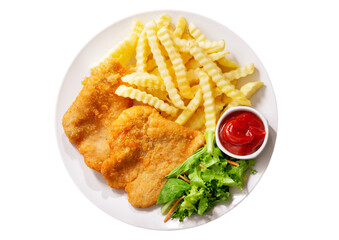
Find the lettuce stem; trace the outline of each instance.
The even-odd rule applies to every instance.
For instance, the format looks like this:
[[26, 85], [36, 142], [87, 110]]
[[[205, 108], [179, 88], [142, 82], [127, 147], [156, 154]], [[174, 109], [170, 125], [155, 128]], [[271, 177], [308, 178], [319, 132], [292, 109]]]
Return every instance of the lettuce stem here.
[[213, 131], [206, 131], [204, 134], [206, 140], [207, 152], [208, 153], [212, 155], [213, 154], [214, 142], [215, 132]]

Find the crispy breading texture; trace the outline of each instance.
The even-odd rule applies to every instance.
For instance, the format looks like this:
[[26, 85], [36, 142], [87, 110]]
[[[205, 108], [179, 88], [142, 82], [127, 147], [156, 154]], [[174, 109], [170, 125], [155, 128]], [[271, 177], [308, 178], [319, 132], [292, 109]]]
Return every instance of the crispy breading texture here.
[[128, 199], [131, 204], [136, 207], [148, 207], [156, 203], [162, 187], [166, 181], [164, 178], [171, 170], [183, 162], [205, 143], [203, 134], [200, 131], [189, 129], [162, 117], [154, 108], [147, 106], [135, 106], [122, 112], [118, 119], [112, 123], [110, 141], [111, 153], [110, 158], [103, 163], [101, 171], [110, 186], [114, 188], [124, 188], [128, 194]]
[[63, 116], [62, 124], [66, 135], [69, 139], [78, 149], [84, 156], [84, 160], [88, 167], [100, 172], [102, 162], [108, 158], [110, 153], [109, 145], [107, 139], [109, 132], [111, 123], [119, 116], [122, 111], [132, 106], [133, 101], [122, 97], [117, 96], [114, 92], [121, 82], [121, 77], [128, 73], [116, 59], [109, 57], [92, 70], [91, 75], [83, 80], [83, 87], [76, 99]]

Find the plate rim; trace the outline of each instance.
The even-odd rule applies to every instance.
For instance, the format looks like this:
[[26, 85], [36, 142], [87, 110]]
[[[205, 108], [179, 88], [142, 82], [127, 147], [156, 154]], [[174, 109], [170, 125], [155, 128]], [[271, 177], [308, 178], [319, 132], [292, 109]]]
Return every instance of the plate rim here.
[[[80, 49], [71, 62], [66, 72], [63, 77], [63, 79], [59, 86], [57, 98], [55, 106], [55, 128], [56, 138], [60, 156], [68, 174], [79, 191], [93, 204], [101, 210], [110, 216], [120, 221], [130, 225], [146, 229], [163, 231], [180, 230], [187, 229], [200, 226], [206, 224], [215, 220], [221, 217], [232, 210], [240, 204], [255, 188], [260, 181], [267, 169], [272, 159], [277, 138], [278, 128], [278, 108], [277, 101], [272, 82], [267, 72], [265, 67], [258, 56], [250, 46], [238, 35], [232, 30], [221, 22], [219, 22], [205, 15], [200, 14], [193, 12], [178, 10], [169, 9], [167, 10], [156, 10], [141, 12], [136, 13], [115, 21], [100, 31], [99, 31], [85, 43], [85, 45]], [[199, 223], [195, 225], [189, 226], [178, 226], [174, 228], [156, 228], [149, 226], [143, 226], [133, 223], [125, 221], [118, 217], [113, 216], [104, 210], [99, 206], [90, 198], [85, 194], [74, 179], [66, 165], [61, 146], [62, 141], [59, 136], [60, 133], [59, 128], [60, 127], [59, 108], [60, 99], [62, 95], [62, 89], [65, 83], [67, 76], [83, 51], [87, 48], [89, 44], [93, 42], [97, 37], [116, 25], [129, 20], [133, 18], [137, 18], [144, 15], [167, 14], [171, 15], [172, 12], [175, 16], [179, 14], [185, 17], [191, 15], [200, 18], [206, 19], [212, 22], [219, 24], [233, 35], [242, 41], [242, 44], [245, 44], [248, 49], [253, 53], [257, 60], [261, 65], [265, 75], [267, 76], [267, 80], [269, 81], [274, 99], [274, 103], [276, 112], [276, 116], [274, 128], [275, 134], [272, 151], [269, 158], [268, 163], [263, 170], [261, 175], [251, 190], [239, 201], [235, 204], [232, 208], [216, 217], [206, 222]]]

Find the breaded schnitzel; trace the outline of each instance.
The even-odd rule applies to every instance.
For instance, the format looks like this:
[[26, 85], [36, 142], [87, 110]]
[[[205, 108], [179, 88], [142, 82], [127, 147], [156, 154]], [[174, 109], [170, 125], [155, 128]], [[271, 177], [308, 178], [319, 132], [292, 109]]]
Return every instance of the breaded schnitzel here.
[[136, 207], [148, 207], [155, 204], [162, 188], [166, 181], [163, 177], [177, 166], [183, 162], [205, 143], [204, 135], [200, 131], [189, 129], [162, 117], [154, 108], [147, 106], [135, 106], [122, 112], [120, 116], [115, 120], [111, 126], [111, 135], [109, 141], [111, 152], [110, 157], [102, 165], [101, 171], [110, 186], [114, 188], [125, 188], [128, 194], [128, 199], [131, 204]]
[[124, 110], [132, 106], [134, 102], [129, 99], [117, 96], [114, 92], [121, 82], [121, 77], [125, 75], [127, 71], [115, 58], [108, 58], [94, 69], [89, 77], [86, 77], [82, 83], [83, 87], [76, 99], [64, 115], [62, 123], [66, 134], [70, 142], [74, 143], [82, 155], [84, 155], [84, 159], [88, 167], [100, 172], [102, 162], [108, 158], [110, 154], [110, 150], [107, 138], [109, 134], [111, 124], [120, 114]]

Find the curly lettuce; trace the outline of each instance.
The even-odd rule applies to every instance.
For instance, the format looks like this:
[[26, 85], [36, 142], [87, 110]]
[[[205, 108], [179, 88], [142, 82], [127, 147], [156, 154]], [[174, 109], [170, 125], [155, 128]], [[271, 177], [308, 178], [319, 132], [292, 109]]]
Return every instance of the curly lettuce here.
[[[183, 163], [172, 170], [166, 177], [168, 180], [162, 189], [158, 198], [157, 204], [164, 204], [161, 212], [164, 213], [168, 212], [172, 205], [180, 198], [183, 198], [176, 206], [170, 218], [176, 218], [182, 221], [193, 214], [197, 214], [202, 215], [213, 207], [219, 202], [224, 202], [228, 200], [230, 196], [229, 188], [234, 187], [243, 188], [244, 181], [247, 179], [246, 172], [248, 170], [252, 173], [256, 173], [252, 168], [255, 162], [255, 159], [247, 160], [239, 160], [231, 158], [220, 151], [215, 142], [215, 134], [212, 130], [205, 133], [206, 144], [196, 152]], [[189, 180], [190, 184], [178, 178], [182, 176]], [[237, 164], [230, 164], [228, 160], [231, 160]]]

